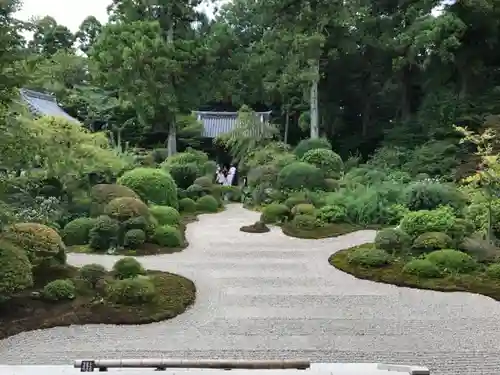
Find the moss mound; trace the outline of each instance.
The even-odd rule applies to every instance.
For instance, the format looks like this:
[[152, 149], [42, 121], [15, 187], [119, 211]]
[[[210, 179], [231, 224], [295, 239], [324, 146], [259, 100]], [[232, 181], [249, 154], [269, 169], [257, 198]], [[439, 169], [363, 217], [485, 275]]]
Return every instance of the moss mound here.
[[248, 233], [266, 233], [270, 231], [269, 227], [266, 226], [266, 224], [260, 221], [257, 221], [257, 222], [251, 225], [245, 226], [240, 227], [240, 231]]

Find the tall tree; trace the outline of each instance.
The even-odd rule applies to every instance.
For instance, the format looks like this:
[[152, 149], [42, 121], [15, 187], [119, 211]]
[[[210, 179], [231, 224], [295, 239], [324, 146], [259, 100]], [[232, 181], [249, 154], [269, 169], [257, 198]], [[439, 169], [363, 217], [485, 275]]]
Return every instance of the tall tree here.
[[96, 17], [92, 16], [88, 16], [81, 24], [78, 31], [75, 35], [76, 40], [78, 44], [78, 47], [82, 52], [87, 53], [97, 39], [102, 29], [102, 25]]
[[65, 26], [58, 24], [55, 19], [49, 16], [47, 16], [40, 19], [35, 19], [33, 22], [34, 33], [33, 38], [28, 45], [34, 52], [51, 56], [59, 50], [71, 50], [74, 43], [74, 36], [69, 29]]

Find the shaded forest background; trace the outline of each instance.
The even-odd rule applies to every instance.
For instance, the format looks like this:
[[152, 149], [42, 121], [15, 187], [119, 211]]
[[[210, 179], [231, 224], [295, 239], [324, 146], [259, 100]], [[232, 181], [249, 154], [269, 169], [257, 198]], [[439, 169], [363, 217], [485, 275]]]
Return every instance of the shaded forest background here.
[[[21, 5], [21, 1], [7, 0], [1, 2], [0, 23], [0, 100], [7, 105], [13, 98], [13, 92], [20, 87], [54, 93], [65, 110], [92, 130], [106, 129], [131, 147], [166, 148], [169, 131], [178, 137], [180, 148], [202, 141], [199, 124], [183, 120], [191, 110], [237, 110], [245, 104], [257, 111], [272, 110], [274, 123], [279, 126], [281, 139], [293, 145], [311, 133], [311, 85], [318, 84], [319, 134], [328, 138], [343, 159], [358, 162], [372, 156], [372, 164], [382, 168], [401, 168], [414, 175], [422, 173], [454, 180], [476, 169], [477, 163], [471, 150], [460, 144], [454, 125], [467, 127], [474, 131], [499, 127], [500, 120], [500, 2], [491, 0], [464, 0], [446, 4], [429, 0], [336, 1], [332, 0], [234, 0], [220, 8], [213, 19], [198, 11], [200, 0], [114, 0], [108, 10], [110, 23], [103, 25], [90, 14], [75, 34], [49, 16], [24, 23], [14, 18], [15, 12]], [[33, 33], [33, 39], [22, 38], [27, 30]], [[433, 15], [432, 10], [440, 6], [442, 12]]]

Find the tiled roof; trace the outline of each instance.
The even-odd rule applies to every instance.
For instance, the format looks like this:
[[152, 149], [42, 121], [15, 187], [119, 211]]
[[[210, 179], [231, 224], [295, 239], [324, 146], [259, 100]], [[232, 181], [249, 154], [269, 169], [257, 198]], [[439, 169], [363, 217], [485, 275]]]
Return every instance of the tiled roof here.
[[54, 116], [63, 117], [71, 121], [80, 122], [68, 114], [59, 106], [55, 97], [54, 96], [27, 89], [20, 89], [20, 95], [22, 100], [28, 107], [30, 111], [33, 115], [38, 116]]
[[[203, 124], [204, 128], [203, 137], [214, 138], [222, 134], [227, 133], [234, 129], [237, 121], [238, 113], [236, 112], [222, 112], [200, 111], [195, 111], [194, 113]], [[256, 112], [256, 116], [257, 115], [264, 120], [262, 121], [268, 121], [271, 111], [266, 112]]]

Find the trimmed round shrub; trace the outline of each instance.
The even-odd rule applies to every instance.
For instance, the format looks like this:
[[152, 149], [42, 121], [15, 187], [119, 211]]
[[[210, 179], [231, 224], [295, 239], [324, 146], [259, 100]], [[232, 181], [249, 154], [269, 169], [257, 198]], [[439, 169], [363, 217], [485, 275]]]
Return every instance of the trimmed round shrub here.
[[76, 297], [76, 288], [74, 284], [71, 280], [67, 279], [62, 279], [49, 282], [43, 289], [42, 294], [43, 298], [50, 301], [56, 301], [71, 300]]
[[116, 280], [106, 286], [106, 295], [108, 300], [117, 304], [130, 305], [138, 305], [151, 302], [154, 299], [156, 292], [154, 284], [148, 278], [135, 278], [131, 279]]
[[32, 286], [33, 284], [32, 266], [25, 251], [11, 243], [4, 240], [0, 240], [0, 302], [8, 298], [12, 295], [25, 289]]
[[389, 253], [396, 254], [401, 254], [409, 252], [411, 244], [411, 239], [409, 235], [400, 229], [395, 229], [389, 228], [378, 231], [375, 240], [375, 247], [378, 249], [384, 250]]
[[149, 209], [154, 218], [155, 217], [160, 225], [165, 225], [178, 226], [181, 220], [181, 216], [179, 212], [175, 208], [166, 206], [154, 206]]
[[149, 217], [149, 209], [147, 205], [139, 199], [131, 198], [123, 197], [125, 198], [117, 198], [108, 203], [105, 209], [105, 214], [114, 219], [120, 221], [125, 221], [132, 218], [139, 217]]
[[144, 202], [165, 206], [170, 206], [178, 209], [177, 187], [172, 177], [166, 172], [160, 169], [148, 168], [136, 168], [126, 172], [117, 180], [119, 184], [129, 187], [137, 193]]
[[304, 196], [306, 195], [301, 194], [299, 195], [295, 195], [288, 197], [284, 203], [290, 210], [294, 207], [299, 204], [307, 204], [312, 203], [309, 199]]
[[219, 205], [219, 203], [213, 196], [209, 195], [205, 195], [207, 196], [200, 197], [196, 202], [197, 211], [210, 213], [214, 213], [218, 211]]
[[357, 265], [367, 267], [381, 267], [391, 263], [391, 256], [385, 251], [380, 249], [372, 248], [368, 248], [360, 247], [349, 252], [348, 257], [348, 262]]
[[144, 231], [140, 229], [132, 229], [128, 231], [127, 231], [124, 236], [124, 246], [131, 249], [134, 249], [144, 244], [146, 240], [146, 235]]
[[308, 215], [315, 215], [315, 213], [316, 209], [315, 209], [314, 205], [307, 203], [302, 203], [297, 205], [292, 208], [291, 212], [293, 216], [305, 214]]
[[467, 254], [457, 250], [449, 249], [445, 249], [439, 250], [427, 254], [425, 258], [431, 262], [439, 267], [442, 271], [462, 273], [466, 273], [475, 270], [478, 266], [476, 262], [472, 257]]
[[327, 149], [323, 149], [314, 149], [307, 151], [301, 159], [301, 161], [311, 164], [323, 171], [325, 176], [331, 178], [340, 178], [344, 168], [343, 162], [340, 156], [331, 150]]
[[284, 167], [278, 174], [278, 185], [280, 189], [300, 190], [305, 189], [314, 190], [324, 188], [324, 176], [322, 171], [313, 165], [303, 162], [295, 162]]
[[294, 227], [303, 230], [313, 230], [318, 228], [322, 226], [322, 224], [319, 219], [317, 219], [314, 215], [306, 214], [296, 214], [291, 222], [291, 223]]
[[269, 187], [274, 185], [276, 181], [279, 170], [275, 165], [262, 165], [251, 169], [248, 174], [247, 179], [247, 183], [250, 188], [260, 186]]
[[196, 185], [201, 186], [204, 190], [208, 191], [211, 190], [213, 183], [211, 178], [206, 176], [197, 177], [193, 184]]
[[104, 215], [97, 218], [96, 223], [89, 233], [89, 247], [94, 250], [108, 250], [112, 246], [117, 244], [119, 229], [119, 224], [116, 220]]
[[89, 235], [90, 231], [94, 226], [96, 222], [96, 218], [81, 217], [83, 218], [78, 218], [66, 224], [62, 232], [62, 238], [64, 243], [69, 246], [78, 245], [86, 245], [89, 241]]
[[286, 205], [275, 203], [271, 203], [263, 208], [260, 221], [267, 224], [271, 224], [284, 222], [288, 218], [290, 214], [290, 209]]
[[340, 183], [338, 180], [330, 178], [326, 178], [325, 181], [325, 187], [326, 191], [330, 192], [334, 192], [340, 189]]
[[168, 225], [164, 225], [157, 228], [153, 237], [153, 241], [157, 244], [161, 246], [172, 248], [180, 247], [182, 244], [182, 236], [180, 231], [176, 228]]
[[125, 257], [120, 259], [114, 264], [112, 269], [115, 277], [118, 279], [125, 279], [134, 278], [140, 275], [144, 275], [145, 271], [143, 267], [139, 261], [132, 257]]
[[448, 233], [453, 227], [456, 221], [456, 217], [450, 207], [443, 207], [438, 209], [429, 211], [430, 210], [423, 210], [407, 213], [403, 218], [401, 222], [400, 227], [404, 232], [408, 233], [411, 237], [415, 238], [422, 234], [430, 232], [439, 232]]
[[331, 150], [332, 146], [329, 141], [325, 138], [317, 138], [313, 139], [307, 139], [301, 140], [295, 148], [294, 153], [299, 159], [303, 157], [308, 151], [316, 149], [324, 149]]
[[192, 185], [200, 173], [200, 169], [197, 164], [191, 163], [186, 164], [173, 164], [168, 166], [167, 170], [170, 174], [174, 180], [177, 186], [182, 189], [187, 189], [191, 185]]
[[105, 267], [99, 264], [88, 264], [81, 267], [79, 271], [79, 277], [83, 280], [87, 282], [92, 288], [95, 288], [98, 282], [103, 278], [104, 278], [107, 273], [107, 271]]
[[151, 216], [147, 218], [142, 216], [138, 217], [134, 217], [129, 219], [123, 223], [123, 229], [126, 231], [137, 229], [143, 231], [147, 237], [152, 236], [158, 224], [157, 220]]
[[436, 278], [441, 276], [441, 272], [438, 266], [430, 261], [426, 259], [415, 259], [408, 262], [403, 268], [402, 272], [419, 277], [424, 278]]
[[65, 246], [59, 234], [53, 229], [45, 225], [37, 223], [20, 223], [9, 226], [3, 231], [2, 235], [6, 240], [11, 242], [27, 252], [28, 258], [32, 264], [37, 264], [45, 259], [54, 259], [65, 252]]
[[188, 164], [193, 163], [197, 165], [202, 165], [208, 161], [208, 155], [201, 151], [190, 148], [188, 148], [185, 152], [177, 153], [167, 158], [163, 164], [164, 167], [168, 168], [169, 165], [176, 164]]
[[335, 205], [328, 205], [322, 207], [317, 211], [316, 215], [318, 219], [324, 223], [341, 223], [347, 221], [347, 212], [345, 208], [341, 206]]
[[207, 160], [209, 161], [204, 162], [201, 169], [202, 169], [202, 171], [203, 175], [210, 176], [214, 176], [216, 172], [217, 168], [217, 164], [216, 162], [212, 160]]
[[139, 195], [130, 188], [128, 187], [116, 184], [97, 184], [92, 187], [90, 191], [91, 201], [91, 216], [98, 216], [104, 213], [104, 209], [107, 204], [115, 198], [126, 197], [140, 199]]
[[199, 185], [193, 184], [186, 189], [186, 193], [188, 196], [190, 198], [194, 200], [198, 199], [198, 198], [203, 196], [206, 195], [205, 189], [201, 186]]
[[427, 253], [437, 250], [446, 249], [451, 247], [453, 243], [452, 238], [445, 233], [437, 232], [428, 232], [430, 233], [425, 233], [417, 237], [413, 243], [412, 248], [413, 252], [420, 254]]
[[495, 264], [491, 264], [487, 267], [486, 272], [487, 276], [494, 279], [500, 280], [500, 264], [498, 263], [493, 263]]
[[194, 213], [196, 210], [196, 203], [193, 199], [189, 198], [184, 198], [179, 201], [179, 208], [180, 212], [190, 213]]
[[428, 210], [432, 210], [436, 209], [440, 206], [451, 206], [456, 212], [460, 212], [466, 205], [466, 196], [455, 187], [450, 185], [434, 182], [418, 182], [408, 186], [404, 193], [404, 203], [411, 211]]

